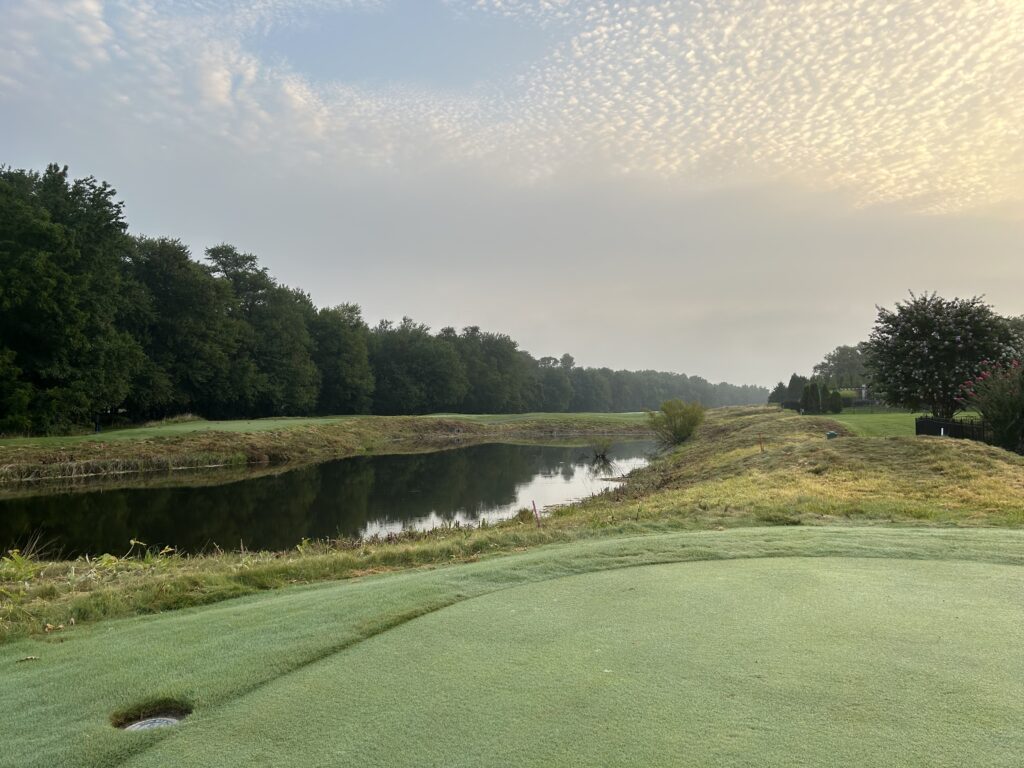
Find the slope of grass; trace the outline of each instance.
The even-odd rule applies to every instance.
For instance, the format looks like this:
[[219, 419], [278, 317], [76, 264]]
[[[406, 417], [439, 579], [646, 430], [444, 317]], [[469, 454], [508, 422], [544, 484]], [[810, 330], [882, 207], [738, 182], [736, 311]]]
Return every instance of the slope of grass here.
[[[3, 766], [228, 765], [780, 765], [1013, 765], [1024, 746], [1021, 589], [1024, 585], [1024, 533], [1016, 530], [760, 529], [607, 539], [554, 546], [471, 564], [288, 589], [201, 608], [76, 628], [0, 646], [0, 726]], [[194, 712], [176, 729], [129, 734], [111, 727], [111, 719], [173, 701]]]
[[[712, 414], [694, 438], [671, 455], [635, 475], [626, 488], [583, 508], [562, 511], [568, 525], [599, 524], [601, 520], [632, 512], [641, 521], [664, 521], [699, 528], [711, 525], [780, 524], [820, 524], [846, 520], [909, 523], [1018, 526], [1024, 524], [1024, 457], [973, 441], [925, 437], [858, 438], [848, 427], [831, 419], [752, 409], [723, 409]], [[828, 441], [824, 435], [831, 429], [842, 434], [840, 438]]]
[[[851, 436], [845, 426], [829, 420], [755, 408], [713, 410], [692, 440], [633, 476], [626, 485], [606, 495], [558, 510], [538, 529], [530, 517], [482, 529], [451, 529], [368, 542], [317, 542], [283, 553], [229, 553], [192, 557], [102, 558], [89, 561], [0, 563], [0, 638], [42, 632], [44, 627], [201, 605], [279, 587], [433, 564], [464, 562], [495, 553], [554, 543], [622, 535], [765, 525], [887, 525], [1024, 526], [1024, 457], [973, 442], [934, 438], [867, 438]], [[823, 437], [830, 428], [847, 434], [829, 442]]]

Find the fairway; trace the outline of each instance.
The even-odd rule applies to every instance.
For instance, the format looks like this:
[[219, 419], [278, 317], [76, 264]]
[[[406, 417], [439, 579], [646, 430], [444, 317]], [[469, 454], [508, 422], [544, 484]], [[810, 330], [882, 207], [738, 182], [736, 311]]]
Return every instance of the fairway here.
[[188, 766], [279, 765], [302, 754], [302, 765], [421, 766], [600, 766], [985, 765], [1017, 765], [1024, 743], [1024, 668], [1019, 651], [1024, 639], [1018, 600], [1024, 581], [1016, 567], [883, 561], [806, 559], [675, 564], [572, 577], [490, 595], [428, 615], [278, 682], [225, 710], [221, 717], [160, 744], [131, 765], [166, 766], [186, 755]]
[[826, 418], [840, 423], [852, 430], [857, 436], [870, 437], [915, 436], [915, 419], [917, 414], [902, 412], [863, 413], [853, 410], [846, 410], [839, 414], [829, 414]]
[[[59, 643], [26, 639], [0, 647], [2, 765], [188, 766], [632, 766], [906, 766], [1017, 765], [1024, 746], [1024, 609], [1024, 535], [1010, 531], [790, 530], [752, 529], [720, 533], [663, 535], [578, 543], [465, 565], [286, 590], [158, 616], [103, 623]], [[126, 733], [110, 727], [110, 716], [159, 698], [179, 700], [195, 709], [184, 724], [162, 732]]]

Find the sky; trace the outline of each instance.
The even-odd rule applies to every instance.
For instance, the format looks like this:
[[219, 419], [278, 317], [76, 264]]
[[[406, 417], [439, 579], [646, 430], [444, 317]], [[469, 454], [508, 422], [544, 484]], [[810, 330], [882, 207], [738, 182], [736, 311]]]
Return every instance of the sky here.
[[134, 233], [182, 238], [198, 259], [208, 246], [227, 241], [256, 254], [280, 281], [305, 289], [319, 306], [355, 301], [369, 322], [408, 315], [435, 328], [472, 325], [507, 333], [537, 357], [571, 352], [582, 365], [678, 371], [715, 380], [769, 385], [795, 371], [805, 373], [833, 347], [866, 339], [878, 310], [914, 293], [984, 297], [1004, 315], [1024, 313], [1024, 0], [9, 0], [0, 0], [0, 162], [20, 169], [67, 163], [74, 177], [93, 175], [117, 187]]

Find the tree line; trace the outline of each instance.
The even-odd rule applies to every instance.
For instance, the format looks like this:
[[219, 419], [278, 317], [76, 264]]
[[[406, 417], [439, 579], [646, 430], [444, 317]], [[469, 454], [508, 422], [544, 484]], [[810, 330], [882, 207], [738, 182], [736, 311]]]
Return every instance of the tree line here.
[[952, 419], [959, 411], [974, 410], [982, 414], [1000, 436], [999, 443], [1018, 450], [1024, 439], [1024, 317], [1002, 317], [980, 297], [944, 299], [936, 294], [911, 294], [908, 300], [897, 302], [893, 310], [881, 307], [868, 341], [852, 346], [839, 346], [815, 367], [810, 378], [793, 373], [788, 384], [779, 382], [769, 396], [769, 402], [811, 413], [841, 410], [845, 399], [837, 388], [857, 389], [868, 386], [873, 397], [890, 406], [916, 411], [927, 410], [940, 419]]
[[206, 250], [204, 261], [194, 259], [181, 240], [132, 236], [114, 188], [91, 177], [71, 181], [66, 167], [50, 165], [43, 173], [0, 167], [0, 433], [43, 434], [63, 432], [98, 420], [136, 422], [193, 413], [210, 419], [325, 414], [414, 414], [451, 411], [476, 413], [636, 411], [676, 398], [713, 406], [764, 402], [765, 388], [712, 382], [684, 374], [577, 367], [571, 356], [533, 358], [508, 336], [472, 327], [435, 331], [408, 318], [368, 327], [355, 303], [318, 308], [304, 291], [281, 284], [251, 255], [225, 243]]

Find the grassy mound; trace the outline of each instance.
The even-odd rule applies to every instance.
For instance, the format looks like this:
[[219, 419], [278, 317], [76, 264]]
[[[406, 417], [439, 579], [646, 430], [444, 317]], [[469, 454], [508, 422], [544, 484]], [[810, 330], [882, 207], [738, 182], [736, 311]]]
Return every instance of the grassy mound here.
[[[639, 519], [658, 519], [700, 527], [712, 525], [835, 523], [842, 520], [1019, 526], [1024, 523], [1024, 457], [979, 442], [925, 437], [860, 437], [845, 425], [825, 417], [804, 417], [788, 412], [738, 408], [713, 411], [694, 439], [663, 460], [641, 473], [621, 492], [588, 510], [591, 521], [628, 512], [631, 504]], [[837, 431], [842, 437], [827, 441], [826, 432]]]
[[[142, 559], [113, 557], [65, 562], [0, 559], [0, 638], [42, 632], [44, 627], [201, 605], [279, 587], [433, 564], [451, 564], [541, 545], [602, 537], [744, 526], [870, 524], [1020, 527], [1024, 522], [1024, 457], [966, 440], [902, 437], [859, 437], [835, 421], [761, 408], [730, 408], [711, 411], [691, 441], [631, 477], [629, 483], [609, 494], [559, 510], [538, 529], [530, 519], [479, 529], [444, 530], [374, 542], [319, 542], [281, 553], [227, 553], [201, 557], [151, 556]], [[532, 424], [563, 425], [556, 415], [547, 420], [532, 416], [523, 420], [511, 419], [509, 430]], [[466, 429], [505, 429], [499, 424], [488, 427], [460, 418]], [[449, 423], [447, 418], [427, 417], [413, 421]], [[609, 423], [595, 416], [589, 423], [600, 429]], [[828, 430], [841, 432], [839, 440], [825, 440]], [[276, 433], [267, 431], [262, 438], [272, 444]]]
[[[580, 542], [467, 565], [289, 589], [185, 611], [100, 624], [69, 635], [66, 641], [24, 639], [0, 647], [0, 732], [5, 735], [0, 764], [14, 766], [219, 765], [795, 765], [1012, 765], [1022, 750], [1024, 671], [1019, 650], [1024, 634], [1019, 596], [1024, 580], [1024, 533], [1018, 531], [765, 528]], [[159, 732], [127, 733], [113, 728], [111, 719], [155, 703], [174, 702], [193, 713], [180, 727]]]
[[363, 416], [216, 421], [184, 420], [81, 436], [0, 439], [0, 488], [26, 482], [71, 480], [89, 477], [186, 469], [311, 462], [368, 453], [399, 453], [429, 450], [463, 443], [518, 439], [532, 439], [597, 434], [646, 434], [648, 430], [643, 414], [521, 414], [502, 416], [441, 416], [395, 417]]

